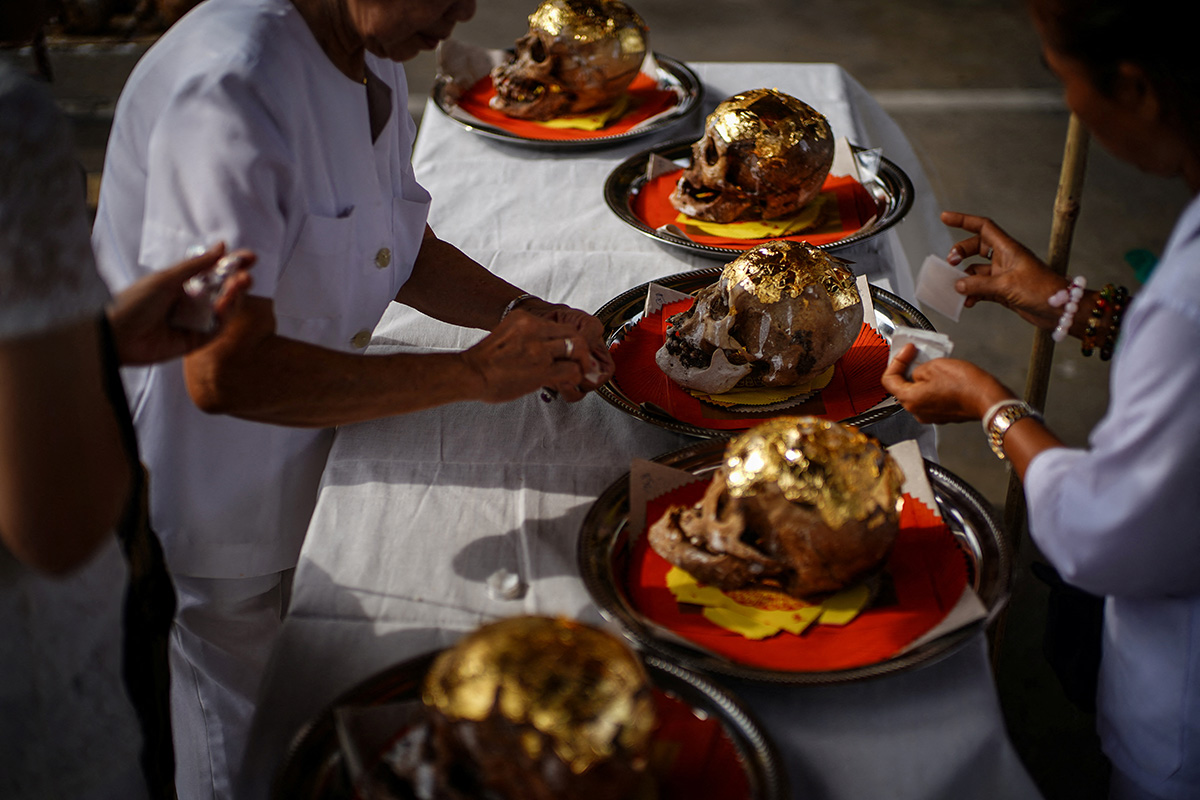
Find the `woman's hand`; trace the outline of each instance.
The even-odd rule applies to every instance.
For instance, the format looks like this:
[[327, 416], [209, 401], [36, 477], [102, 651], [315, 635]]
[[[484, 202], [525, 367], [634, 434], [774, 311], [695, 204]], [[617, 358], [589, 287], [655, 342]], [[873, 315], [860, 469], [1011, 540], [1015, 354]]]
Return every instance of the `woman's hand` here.
[[[532, 314], [554, 322], [571, 326], [586, 344], [586, 349], [594, 361], [585, 368], [583, 381], [577, 388], [579, 396], [602, 385], [610, 379], [615, 369], [613, 360], [604, 339], [604, 326], [596, 317], [588, 313], [563, 304], [529, 303], [520, 307]], [[575, 387], [569, 387], [567, 392], [576, 392]], [[559, 388], [560, 394], [564, 390]]]
[[147, 365], [184, 355], [206, 344], [219, 334], [225, 321], [235, 312], [252, 281], [247, 271], [256, 258], [248, 251], [237, 251], [240, 258], [238, 269], [226, 279], [213, 307], [216, 323], [212, 331], [200, 332], [182, 329], [171, 325], [170, 320], [177, 305], [186, 299], [184, 285], [190, 278], [214, 267], [225, 253], [225, 244], [218, 244], [199, 256], [187, 259], [172, 267], [147, 275], [116, 296], [106, 311], [122, 365]]
[[1017, 396], [987, 372], [966, 361], [947, 358], [938, 358], [917, 366], [912, 371], [911, 379], [905, 377], [905, 373], [916, 356], [917, 351], [914, 345], [909, 344], [902, 348], [888, 365], [881, 379], [882, 384], [920, 423], [935, 424], [980, 420], [993, 403]]
[[1062, 311], [1049, 305], [1048, 299], [1058, 291], [1067, 287], [1068, 281], [1051, 270], [1026, 247], [1010, 236], [990, 219], [956, 212], [942, 212], [941, 219], [944, 224], [969, 231], [974, 235], [955, 244], [946, 260], [955, 267], [970, 256], [982, 256], [991, 263], [970, 265], [956, 284], [956, 291], [967, 296], [966, 306], [971, 307], [981, 300], [996, 302], [1009, 308], [1028, 321], [1043, 329], [1054, 329]]
[[586, 321], [574, 316], [583, 312], [562, 315], [567, 321], [558, 321], [518, 308], [510, 313], [486, 338], [462, 354], [463, 359], [482, 380], [481, 401], [496, 403], [516, 399], [542, 387], [552, 387], [565, 400], [573, 402], [582, 398], [590, 386], [598, 385], [591, 377], [607, 378], [602, 366], [592, 354], [593, 338], [580, 331], [580, 327], [591, 327]]

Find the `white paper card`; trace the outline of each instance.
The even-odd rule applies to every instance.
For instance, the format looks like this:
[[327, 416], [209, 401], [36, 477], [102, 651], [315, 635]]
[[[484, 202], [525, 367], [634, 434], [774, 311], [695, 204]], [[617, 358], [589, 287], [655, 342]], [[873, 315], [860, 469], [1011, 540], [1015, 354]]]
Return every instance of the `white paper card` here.
[[966, 298], [955, 290], [955, 284], [965, 273], [953, 267], [944, 260], [934, 255], [930, 255], [925, 259], [918, 276], [916, 296], [920, 302], [954, 321], [958, 321]]
[[644, 316], [648, 316], [658, 311], [668, 304], [690, 298], [691, 295], [651, 282], [648, 287], [646, 300], [643, 311]]
[[872, 296], [870, 290], [870, 285], [865, 275], [860, 274], [856, 276], [856, 287], [859, 293], [863, 311], [863, 320], [872, 328], [878, 329], [878, 321], [874, 309]]

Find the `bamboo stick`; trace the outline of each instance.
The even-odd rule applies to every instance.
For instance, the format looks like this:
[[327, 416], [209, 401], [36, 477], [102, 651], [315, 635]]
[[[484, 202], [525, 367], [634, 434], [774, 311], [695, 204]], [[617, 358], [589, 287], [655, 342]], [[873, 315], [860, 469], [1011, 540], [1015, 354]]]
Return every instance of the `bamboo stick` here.
[[[1069, 122], [1059, 183], [1053, 211], [1053, 221], [1046, 264], [1056, 273], [1066, 276], [1074, 228], [1080, 209], [1080, 199], [1086, 168], [1089, 138], [1086, 129], [1073, 113]], [[1024, 395], [1025, 401], [1039, 411], [1043, 411], [1048, 391], [1054, 346], [1050, 330], [1036, 329], [1028, 370]], [[1005, 529], [1010, 534], [1014, 555], [1017, 550], [1026, 525], [1024, 492], [1016, 473], [1010, 467], [1004, 519]]]
[[[1059, 182], [1053, 212], [1053, 219], [1047, 261], [1048, 266], [1059, 275], [1066, 276], [1075, 224], [1079, 213], [1081, 194], [1087, 159], [1089, 138], [1086, 129], [1073, 113], [1069, 121]], [[1043, 411], [1048, 390], [1054, 346], [1050, 331], [1039, 329], [1035, 333], [1027, 375], [1024, 399], [1037, 410]], [[1022, 485], [1010, 464], [1003, 527], [1009, 538], [1011, 552], [1015, 563], [1027, 527], [1026, 504]], [[991, 633], [992, 662], [995, 669], [1007, 616], [1007, 612], [1001, 612]]]

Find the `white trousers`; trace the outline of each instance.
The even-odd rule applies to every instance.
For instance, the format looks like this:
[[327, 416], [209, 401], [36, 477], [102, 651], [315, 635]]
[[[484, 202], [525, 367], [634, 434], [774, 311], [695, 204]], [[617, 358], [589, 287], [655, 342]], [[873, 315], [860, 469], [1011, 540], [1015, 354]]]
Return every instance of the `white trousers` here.
[[173, 575], [179, 604], [170, 640], [171, 706], [176, 765], [176, 785], [179, 800], [229, 800], [242, 759], [262, 677], [286, 609], [293, 569], [280, 573], [246, 578], [218, 579]]

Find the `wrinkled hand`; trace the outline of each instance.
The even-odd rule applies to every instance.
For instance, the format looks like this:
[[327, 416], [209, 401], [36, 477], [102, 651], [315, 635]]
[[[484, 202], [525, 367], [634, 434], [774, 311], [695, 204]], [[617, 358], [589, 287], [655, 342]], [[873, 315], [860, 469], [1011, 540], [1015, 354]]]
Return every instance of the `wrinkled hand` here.
[[944, 224], [969, 231], [974, 235], [955, 244], [946, 260], [955, 267], [968, 257], [978, 255], [989, 259], [990, 263], [969, 265], [964, 277], [958, 280], [956, 289], [967, 296], [965, 306], [971, 307], [981, 300], [996, 302], [1009, 308], [1026, 320], [1043, 329], [1053, 329], [1062, 311], [1049, 305], [1048, 299], [1058, 291], [1067, 287], [1069, 281], [1055, 273], [1022, 244], [1010, 236], [990, 219], [956, 212], [942, 212], [941, 219]]
[[903, 376], [918, 353], [914, 345], [909, 344], [902, 348], [888, 365], [881, 379], [882, 384], [920, 423], [935, 424], [979, 420], [995, 402], [1017, 396], [987, 372], [966, 361], [947, 358], [935, 359], [914, 367], [911, 380]]
[[614, 373], [614, 362], [604, 339], [604, 326], [595, 316], [563, 304], [529, 303], [520, 308], [538, 317], [569, 326], [581, 337], [586, 350], [592, 357], [592, 362], [585, 366], [583, 380], [578, 386], [554, 386], [561, 396], [573, 395], [576, 399], [606, 383]]
[[600, 368], [590, 351], [592, 343], [574, 324], [554, 320], [516, 308], [484, 339], [461, 355], [465, 361], [481, 378], [483, 383], [482, 400], [493, 403], [504, 402], [518, 398], [543, 387], [554, 388], [566, 401], [573, 402], [582, 398], [587, 390], [583, 388], [594, 385], [584, 375]]
[[253, 264], [255, 257], [248, 251], [237, 251], [243, 258], [238, 271], [228, 277], [214, 305], [217, 323], [213, 331], [205, 333], [180, 329], [168, 323], [176, 304], [185, 298], [184, 285], [188, 279], [213, 267], [225, 253], [225, 244], [218, 244], [199, 256], [187, 259], [167, 269], [147, 275], [116, 296], [107, 309], [107, 314], [122, 365], [146, 365], [181, 356], [208, 343], [220, 333], [226, 320], [235, 313], [252, 281], [246, 270]]

